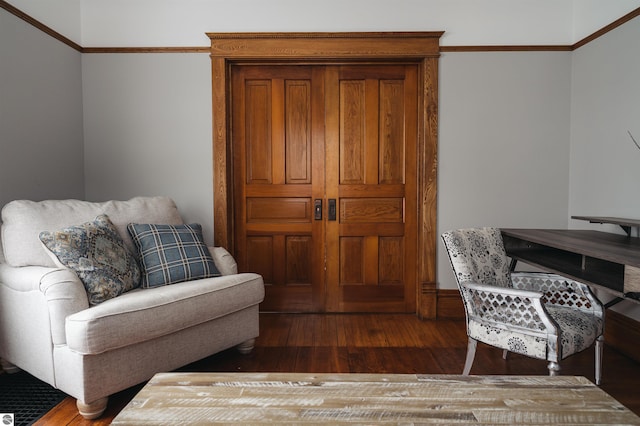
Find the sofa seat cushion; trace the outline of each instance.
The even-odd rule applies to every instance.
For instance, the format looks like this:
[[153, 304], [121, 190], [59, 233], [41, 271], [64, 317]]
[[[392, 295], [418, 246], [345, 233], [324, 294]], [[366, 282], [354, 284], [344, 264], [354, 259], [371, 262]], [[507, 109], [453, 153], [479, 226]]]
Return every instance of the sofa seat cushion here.
[[76, 313], [67, 317], [65, 325], [67, 344], [70, 349], [81, 354], [98, 354], [170, 334], [226, 315], [260, 303], [264, 297], [264, 287], [262, 277], [252, 272], [234, 275], [191, 281], [178, 285], [158, 287], [151, 289], [137, 289], [93, 307]]
[[16, 267], [29, 265], [55, 267], [54, 263], [41, 245], [39, 234], [43, 231], [52, 231], [90, 221], [100, 214], [108, 215], [130, 252], [135, 253], [135, 246], [127, 230], [127, 224], [143, 220], [147, 223], [182, 225], [182, 219], [174, 202], [169, 197], [136, 197], [126, 201], [93, 202], [77, 200], [48, 200], [44, 201], [14, 200], [2, 207], [2, 230], [1, 234], [4, 256], [9, 265]]

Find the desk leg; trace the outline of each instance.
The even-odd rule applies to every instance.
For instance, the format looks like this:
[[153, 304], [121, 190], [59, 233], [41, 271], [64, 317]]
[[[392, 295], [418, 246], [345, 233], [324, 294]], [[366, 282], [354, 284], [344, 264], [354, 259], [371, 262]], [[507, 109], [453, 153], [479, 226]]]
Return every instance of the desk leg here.
[[595, 352], [596, 350], [595, 357], [595, 382], [598, 387], [601, 383], [602, 371], [602, 362], [603, 352], [604, 336], [601, 335], [597, 338], [596, 343]]
[[517, 259], [511, 259], [510, 266], [509, 265], [509, 269], [512, 273], [514, 271], [518, 261]]

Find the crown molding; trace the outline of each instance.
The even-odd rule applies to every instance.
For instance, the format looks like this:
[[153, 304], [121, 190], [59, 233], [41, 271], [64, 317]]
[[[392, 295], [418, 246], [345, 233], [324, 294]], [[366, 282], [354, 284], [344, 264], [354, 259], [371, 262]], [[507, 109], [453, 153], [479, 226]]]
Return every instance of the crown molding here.
[[607, 33], [621, 26], [631, 20], [639, 16], [640, 16], [640, 7], [634, 10], [613, 22], [581, 40], [573, 45], [571, 50], [575, 50], [585, 45]]
[[440, 46], [440, 52], [505, 52], [528, 51], [573, 51], [572, 46], [566, 45], [480, 45], [474, 46], [470, 45], [468, 46]]
[[107, 53], [210, 53], [211, 50], [209, 46], [197, 47], [188, 47], [182, 46], [184, 47], [88, 47], [82, 48], [82, 53], [94, 54]]
[[[39, 21], [35, 19], [3, 0], [0, 0], [0, 8], [5, 10], [28, 23], [38, 29], [81, 53], [199, 53], [210, 53], [210, 46], [164, 47], [83, 47]], [[533, 51], [573, 51], [606, 34], [640, 15], [640, 7], [629, 13], [581, 40], [572, 45], [505, 45], [451, 46], [440, 46], [440, 52], [511, 52], [522, 51], [526, 52]]]
[[56, 31], [30, 16], [8, 3], [4, 0], [0, 0], [0, 8], [5, 10], [43, 32], [69, 46], [78, 52], [82, 52], [83, 48], [79, 45]]

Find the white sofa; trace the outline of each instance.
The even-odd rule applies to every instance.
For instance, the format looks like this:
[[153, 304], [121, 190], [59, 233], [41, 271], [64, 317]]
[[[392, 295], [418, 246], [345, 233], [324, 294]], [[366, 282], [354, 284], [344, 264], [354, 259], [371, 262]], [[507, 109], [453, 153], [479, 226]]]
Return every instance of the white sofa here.
[[2, 242], [0, 253], [0, 357], [5, 365], [14, 365], [76, 398], [79, 411], [85, 418], [97, 418], [104, 412], [109, 395], [145, 381], [158, 372], [172, 370], [234, 346], [244, 353], [250, 352], [259, 331], [258, 306], [265, 296], [262, 276], [250, 273], [238, 274], [234, 259], [224, 248], [209, 248], [216, 266], [223, 276], [202, 279], [151, 288], [137, 288], [90, 307], [84, 284], [73, 270], [58, 266], [39, 240], [40, 231], [51, 231], [93, 220], [100, 214], [107, 214], [130, 251], [134, 253], [136, 247], [126, 228], [129, 223], [181, 225], [183, 221], [173, 201], [165, 197], [138, 197], [127, 201], [112, 201], [97, 203], [75, 200], [52, 200], [37, 202], [21, 200], [8, 203], [2, 210]]

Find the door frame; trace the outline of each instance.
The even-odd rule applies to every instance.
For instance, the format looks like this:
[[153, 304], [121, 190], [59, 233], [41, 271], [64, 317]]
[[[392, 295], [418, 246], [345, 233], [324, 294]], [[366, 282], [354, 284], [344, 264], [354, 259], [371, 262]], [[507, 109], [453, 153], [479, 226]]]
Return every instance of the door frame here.
[[234, 235], [233, 203], [234, 197], [233, 149], [230, 136], [231, 68], [232, 64], [253, 63], [320, 64], [413, 62], [419, 65], [418, 133], [417, 138], [418, 201], [417, 224], [418, 245], [417, 254], [416, 312], [422, 318], [436, 318], [437, 304], [436, 274], [437, 163], [438, 121], [438, 62], [440, 54], [439, 40], [444, 32], [355, 32], [351, 33], [206, 33], [211, 42], [212, 82], [214, 245], [227, 248], [233, 254], [235, 246]]

